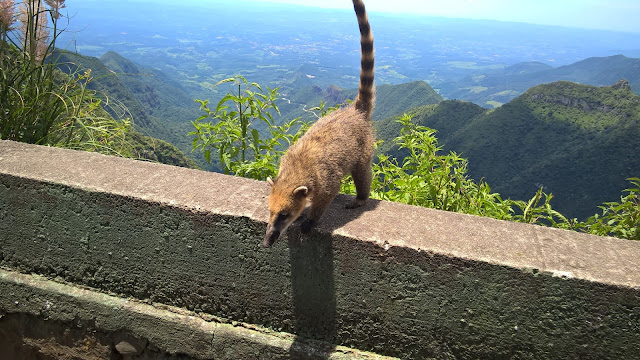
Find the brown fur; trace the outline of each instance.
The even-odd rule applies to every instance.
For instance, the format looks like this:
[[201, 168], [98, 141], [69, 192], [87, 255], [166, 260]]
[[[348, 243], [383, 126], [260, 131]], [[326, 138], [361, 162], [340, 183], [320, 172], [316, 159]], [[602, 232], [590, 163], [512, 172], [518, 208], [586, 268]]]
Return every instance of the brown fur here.
[[315, 225], [339, 191], [342, 178], [350, 173], [354, 179], [357, 192], [356, 199], [346, 207], [353, 208], [363, 205], [369, 196], [371, 181], [371, 162], [373, 154], [375, 138], [371, 118], [374, 102], [374, 55], [373, 40], [363, 2], [359, 0], [353, 0], [361, 35], [361, 67], [359, 93], [354, 103], [348, 107], [337, 110], [318, 120], [288, 151], [281, 161], [279, 175], [274, 181], [268, 180], [271, 185], [271, 193], [269, 199], [270, 218], [263, 246], [270, 246], [289, 225], [300, 216], [306, 207], [311, 206], [308, 216], [301, 226], [302, 233], [307, 233]]

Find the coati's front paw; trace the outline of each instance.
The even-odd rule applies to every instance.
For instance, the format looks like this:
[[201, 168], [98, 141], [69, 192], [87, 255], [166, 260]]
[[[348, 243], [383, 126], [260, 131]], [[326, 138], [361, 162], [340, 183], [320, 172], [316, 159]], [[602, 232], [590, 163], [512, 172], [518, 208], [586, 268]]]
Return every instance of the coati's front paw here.
[[316, 222], [308, 218], [307, 218], [301, 223], [300, 228], [302, 233], [304, 234], [308, 234], [312, 228], [313, 228], [316, 223]]
[[357, 198], [352, 201], [348, 203], [344, 206], [347, 209], [351, 209], [356, 208], [362, 206], [366, 203], [366, 199], [359, 199]]

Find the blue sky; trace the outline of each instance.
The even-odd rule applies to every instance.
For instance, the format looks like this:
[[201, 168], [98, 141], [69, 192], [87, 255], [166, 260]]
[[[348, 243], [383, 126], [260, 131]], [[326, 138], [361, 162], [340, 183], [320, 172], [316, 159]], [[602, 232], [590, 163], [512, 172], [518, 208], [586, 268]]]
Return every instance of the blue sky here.
[[[640, 0], [365, 0], [368, 11], [420, 14], [450, 17], [522, 22], [540, 24], [634, 32], [640, 33]], [[263, 2], [271, 2], [288, 3], [333, 8], [351, 8], [351, 2], [347, 0], [256, 0]]]

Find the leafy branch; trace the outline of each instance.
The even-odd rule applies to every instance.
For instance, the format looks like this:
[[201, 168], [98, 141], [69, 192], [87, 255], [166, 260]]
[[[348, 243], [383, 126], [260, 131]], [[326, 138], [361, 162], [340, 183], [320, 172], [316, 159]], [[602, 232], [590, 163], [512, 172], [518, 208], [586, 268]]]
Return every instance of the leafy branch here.
[[[257, 179], [264, 179], [277, 173], [277, 165], [285, 150], [305, 132], [309, 126], [297, 118], [280, 125], [275, 124], [271, 111], [275, 111], [279, 116], [279, 110], [275, 102], [278, 97], [278, 89], [263, 88], [257, 83], [249, 83], [242, 75], [219, 81], [214, 87], [231, 82], [234, 86], [233, 91], [226, 94], [218, 103], [214, 110], [210, 109], [208, 100], [197, 100], [205, 114], [191, 123], [196, 129], [188, 134], [193, 137], [193, 150], [199, 149], [204, 152], [205, 159], [210, 163], [212, 152], [217, 153], [221, 169], [226, 175], [231, 173], [241, 176]], [[266, 125], [269, 136], [265, 138], [256, 127], [260, 123]]]

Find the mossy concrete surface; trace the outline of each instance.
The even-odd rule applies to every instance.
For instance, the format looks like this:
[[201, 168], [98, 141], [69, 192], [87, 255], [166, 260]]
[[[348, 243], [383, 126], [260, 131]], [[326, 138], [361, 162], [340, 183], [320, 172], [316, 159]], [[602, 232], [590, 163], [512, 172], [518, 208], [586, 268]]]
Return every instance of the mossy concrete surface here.
[[[296, 224], [270, 249], [260, 247], [266, 226], [268, 186], [262, 182], [132, 160], [2, 141], [0, 145], [0, 265], [10, 273], [34, 274], [115, 299], [187, 311], [202, 321], [237, 324], [285, 341], [285, 357], [327, 358], [354, 349], [401, 358], [635, 358], [640, 352], [640, 243], [377, 201], [355, 210], [342, 209], [349, 197], [339, 196], [312, 234], [302, 237]], [[204, 358], [214, 355], [179, 350], [161, 337], [130, 325], [119, 332], [99, 321], [88, 321], [87, 316], [53, 317], [51, 312], [22, 310], [11, 304], [23, 296], [30, 300], [27, 289], [41, 289], [26, 282], [0, 281], [0, 294], [13, 291], [16, 296], [2, 296], [0, 330], [6, 321], [54, 321], [105, 334], [126, 334], [161, 352]], [[125, 318], [138, 316], [128, 307], [111, 307]], [[268, 348], [263, 342], [256, 342], [255, 349]], [[228, 349], [245, 349], [231, 342]], [[161, 325], [150, 328], [165, 331]], [[213, 356], [233, 358], [230, 354]]]

